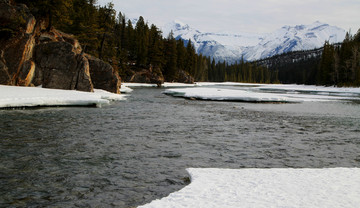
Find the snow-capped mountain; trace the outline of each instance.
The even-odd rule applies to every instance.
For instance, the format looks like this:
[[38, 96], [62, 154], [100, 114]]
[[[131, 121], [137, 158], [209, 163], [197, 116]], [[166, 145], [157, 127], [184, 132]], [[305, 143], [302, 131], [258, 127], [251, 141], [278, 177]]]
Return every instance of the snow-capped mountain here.
[[205, 33], [195, 29], [186, 24], [177, 21], [173, 21], [161, 28], [164, 36], [167, 37], [172, 30], [176, 39], [183, 39], [185, 42], [190, 39], [194, 45], [197, 53], [212, 57], [220, 61], [226, 60], [228, 62], [233, 62], [241, 59], [241, 57], [248, 61], [260, 59], [287, 52], [299, 50], [309, 50], [323, 46], [324, 42], [327, 40], [331, 43], [335, 43], [343, 41], [346, 33], [344, 29], [318, 22], [308, 25], [285, 26], [271, 33], [261, 34], [257, 34], [243, 33], [239, 34], [217, 33]]

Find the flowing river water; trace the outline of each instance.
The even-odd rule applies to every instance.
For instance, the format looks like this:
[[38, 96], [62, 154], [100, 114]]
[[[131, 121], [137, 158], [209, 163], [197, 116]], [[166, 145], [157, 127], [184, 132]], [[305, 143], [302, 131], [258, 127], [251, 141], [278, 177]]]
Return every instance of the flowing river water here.
[[211, 168], [311, 168], [338, 167], [360, 167], [360, 104], [352, 102], [307, 102], [296, 104], [272, 104], [198, 101], [172, 97], [162, 94], [163, 89], [151, 88], [136, 89], [124, 101], [100, 108], [45, 108], [21, 110], [0, 110], [0, 207], [135, 207], [165, 196], [189, 184], [189, 179], [185, 169], [190, 167]]

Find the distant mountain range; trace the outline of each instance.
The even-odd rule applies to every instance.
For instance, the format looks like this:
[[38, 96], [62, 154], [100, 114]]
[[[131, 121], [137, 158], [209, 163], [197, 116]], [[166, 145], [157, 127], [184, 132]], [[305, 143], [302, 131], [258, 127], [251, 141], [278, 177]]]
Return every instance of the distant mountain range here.
[[197, 53], [215, 58], [216, 61], [225, 61], [232, 63], [240, 60], [242, 56], [244, 60], [251, 61], [266, 58], [275, 55], [292, 51], [305, 50], [310, 50], [316, 48], [322, 47], [327, 40], [331, 43], [335, 43], [342, 42], [346, 34], [345, 30], [335, 26], [331, 26], [317, 21], [312, 24], [308, 25], [285, 26], [271, 33], [259, 34], [243, 33], [239, 34], [221, 33], [211, 33], [201, 32], [185, 24], [178, 21], [173, 21], [160, 28], [161, 29], [165, 38], [172, 31], [176, 39], [182, 39], [186, 42], [190, 39], [194, 45]]

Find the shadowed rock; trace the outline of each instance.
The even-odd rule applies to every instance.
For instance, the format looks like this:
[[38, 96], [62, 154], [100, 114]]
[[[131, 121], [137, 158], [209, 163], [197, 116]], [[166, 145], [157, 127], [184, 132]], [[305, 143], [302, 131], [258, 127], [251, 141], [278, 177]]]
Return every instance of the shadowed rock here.
[[89, 70], [89, 64], [86, 58], [82, 54], [77, 54], [74, 46], [69, 43], [65, 42], [48, 42], [50, 43], [41, 44], [36, 47], [35, 52], [35, 61], [37, 69], [42, 72], [36, 74], [35, 84], [39, 84], [38, 82], [42, 83], [43, 87], [48, 88], [65, 89], [74, 90], [89, 91], [93, 91], [93, 87], [91, 81]]
[[99, 59], [89, 55], [86, 55], [87, 58], [89, 62], [90, 74], [92, 78], [92, 82], [94, 86], [94, 88], [98, 89], [102, 89], [111, 92], [115, 93], [120, 94], [121, 79], [117, 72], [115, 71], [111, 65]]

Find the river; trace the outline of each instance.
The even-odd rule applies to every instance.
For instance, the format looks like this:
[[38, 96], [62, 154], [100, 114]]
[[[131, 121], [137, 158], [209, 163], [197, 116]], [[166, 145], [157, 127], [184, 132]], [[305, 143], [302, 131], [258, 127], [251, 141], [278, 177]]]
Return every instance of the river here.
[[336, 167], [360, 167], [360, 104], [353, 102], [308, 102], [293, 104], [273, 104], [199, 101], [176, 98], [162, 94], [164, 89], [150, 88], [140, 88], [134, 90], [125, 101], [119, 102], [100, 108], [44, 108], [20, 110], [0, 110], [0, 207], [134, 207], [165, 196], [189, 184], [189, 177], [184, 169], [189, 167], [234, 168], [313, 168]]

